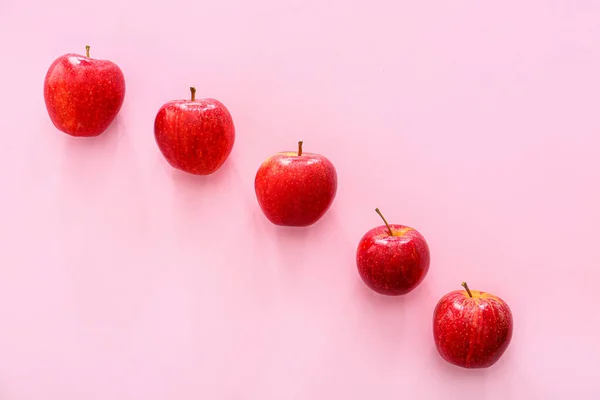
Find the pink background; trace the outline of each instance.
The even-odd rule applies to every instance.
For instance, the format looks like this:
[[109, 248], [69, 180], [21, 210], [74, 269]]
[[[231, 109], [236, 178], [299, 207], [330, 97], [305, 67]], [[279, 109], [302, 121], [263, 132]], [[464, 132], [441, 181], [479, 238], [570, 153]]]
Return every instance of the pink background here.
[[[535, 399], [600, 398], [599, 283], [600, 125], [600, 2], [593, 0], [421, 1], [275, 0], [183, 0], [171, 3], [121, 0], [28, 2], [0, 1], [0, 130], [2, 137], [0, 164], [0, 400], [212, 399]], [[90, 140], [70, 138], [54, 129], [43, 106], [42, 83], [47, 68], [57, 55], [83, 51], [88, 43], [93, 57], [111, 59], [122, 67], [129, 86], [120, 118], [104, 136]], [[513, 309], [516, 324], [513, 342], [500, 362], [489, 370], [467, 371], [448, 365], [437, 356], [431, 333], [431, 315], [437, 300], [462, 282], [503, 297]], [[277, 151], [293, 149], [300, 138], [306, 151], [323, 153], [335, 163], [339, 176], [339, 194], [326, 217], [309, 229], [280, 229], [269, 224], [257, 208], [252, 179], [261, 161]], [[173, 170], [160, 155], [153, 138], [153, 118], [165, 101], [188, 96], [188, 86], [197, 85], [198, 97], [213, 96], [228, 105], [237, 126], [237, 141], [228, 163], [214, 176], [198, 179]], [[430, 274], [418, 289], [404, 298], [388, 298], [371, 293], [358, 278], [353, 256], [363, 232], [381, 223], [373, 208], [380, 207], [390, 222], [412, 225], [426, 236], [433, 254]]]

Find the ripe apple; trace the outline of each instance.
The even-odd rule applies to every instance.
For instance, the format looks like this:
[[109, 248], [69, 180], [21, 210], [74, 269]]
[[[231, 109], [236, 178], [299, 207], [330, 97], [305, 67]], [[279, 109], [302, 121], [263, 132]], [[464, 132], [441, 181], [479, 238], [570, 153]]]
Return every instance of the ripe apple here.
[[44, 83], [44, 95], [46, 107], [51, 120], [57, 129], [72, 136], [79, 137], [90, 137], [97, 136], [104, 132], [115, 119], [123, 104], [126, 90], [125, 79], [121, 69], [114, 63], [110, 61], [90, 58], [90, 46], [86, 46], [86, 56], [70, 53], [59, 57], [52, 63], [47, 72]]
[[270, 157], [262, 163], [257, 172], [255, 179], [255, 191], [259, 205], [267, 219], [275, 225], [297, 227], [304, 227], [312, 225], [322, 218], [332, 204], [337, 192], [337, 175], [336, 170], [332, 162], [322, 155], [314, 153], [303, 153], [302, 146], [303, 142], [299, 141], [297, 152], [280, 152]]
[[435, 309], [433, 319], [433, 331], [436, 348], [443, 359], [454, 365], [465, 368], [488, 368], [497, 362], [507, 349], [512, 338], [513, 328], [513, 320], [510, 308], [501, 298], [485, 292], [470, 290], [467, 284], [463, 282], [464, 290], [451, 291], [440, 299]]
[[430, 264], [430, 254], [428, 244], [422, 235], [416, 230], [408, 226], [388, 223], [377, 207], [376, 211], [385, 224], [367, 231], [361, 239], [357, 248], [356, 259], [359, 275], [367, 286], [379, 294], [394, 296], [407, 294], [417, 287], [424, 279], [428, 272]]
[[155, 139], [160, 151], [171, 166], [182, 171], [196, 175], [208, 175], [217, 171], [225, 162], [232, 151], [235, 140], [235, 127], [229, 111], [220, 101], [211, 98], [195, 99], [196, 89], [191, 87], [191, 100], [173, 100], [166, 103], [159, 109], [155, 119], [154, 129]]

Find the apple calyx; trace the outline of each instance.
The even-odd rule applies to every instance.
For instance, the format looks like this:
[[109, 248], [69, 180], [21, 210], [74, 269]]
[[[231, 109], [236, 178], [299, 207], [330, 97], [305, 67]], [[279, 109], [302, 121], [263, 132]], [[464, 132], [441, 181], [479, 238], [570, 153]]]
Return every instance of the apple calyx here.
[[299, 141], [298, 144], [298, 156], [301, 156], [302, 154], [302, 149], [303, 141]]
[[191, 97], [191, 101], [195, 101], [196, 93], [196, 88], [194, 87], [190, 87]]
[[462, 282], [461, 286], [463, 286], [467, 292], [470, 298], [473, 298], [473, 296], [466, 282]]
[[388, 230], [390, 236], [394, 236], [393, 232], [390, 226], [387, 221], [383, 215], [378, 208], [375, 209], [376, 212], [381, 218], [385, 224]]

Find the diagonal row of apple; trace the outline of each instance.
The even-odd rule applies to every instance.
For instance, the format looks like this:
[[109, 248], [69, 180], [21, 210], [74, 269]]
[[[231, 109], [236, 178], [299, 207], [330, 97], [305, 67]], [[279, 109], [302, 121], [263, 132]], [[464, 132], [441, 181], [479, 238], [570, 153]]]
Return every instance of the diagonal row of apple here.
[[[44, 99], [50, 119], [58, 130], [75, 137], [93, 137], [102, 134], [115, 119], [123, 104], [126, 90], [125, 79], [122, 71], [114, 62], [90, 58], [90, 47], [86, 45], [86, 56], [70, 53], [57, 58], [50, 66], [44, 81]], [[463, 288], [446, 294], [438, 301], [433, 314], [433, 337], [437, 351], [443, 359], [454, 365], [466, 368], [486, 368], [495, 364], [505, 352], [511, 341], [513, 332], [513, 318], [509, 306], [500, 298], [488, 293], [472, 290], [463, 282]], [[259, 167], [254, 182], [256, 198], [265, 217], [273, 224], [288, 227], [308, 227], [320, 220], [331, 207], [337, 192], [337, 172], [332, 162], [321, 154], [304, 152], [300, 140], [297, 151], [280, 152], [266, 159]], [[154, 122], [154, 133], [157, 146], [168, 163], [176, 169], [195, 175], [208, 175], [218, 171], [231, 154], [235, 140], [235, 128], [231, 114], [221, 101], [212, 98], [196, 99], [196, 89], [192, 87], [190, 99], [169, 101], [159, 109]], [[424, 236], [413, 227], [388, 223], [380, 211], [376, 209], [384, 224], [367, 231], [361, 239], [356, 252], [356, 264], [359, 275], [365, 285], [378, 294], [392, 296], [406, 295], [420, 285], [428, 273], [430, 265], [430, 251]]]

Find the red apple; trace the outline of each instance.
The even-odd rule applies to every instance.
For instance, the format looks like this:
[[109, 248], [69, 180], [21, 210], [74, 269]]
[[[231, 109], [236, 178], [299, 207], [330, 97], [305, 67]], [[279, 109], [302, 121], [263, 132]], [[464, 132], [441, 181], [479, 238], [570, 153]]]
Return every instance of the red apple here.
[[507, 349], [512, 338], [513, 328], [513, 320], [511, 311], [508, 305], [500, 298], [491, 294], [479, 291], [470, 290], [467, 284], [463, 282], [462, 286], [466, 289], [453, 291], [447, 294], [440, 299], [435, 309], [433, 319], [433, 330], [436, 347], [442, 358], [451, 364], [465, 368], [488, 368], [497, 362]]
[[229, 111], [220, 101], [211, 98], [195, 99], [196, 88], [191, 87], [191, 100], [171, 100], [161, 107], [156, 115], [154, 129], [155, 139], [160, 151], [171, 166], [179, 170], [196, 175], [208, 175], [217, 171], [227, 160], [233, 148], [235, 140], [235, 127]]
[[81, 137], [88, 137], [97, 136], [104, 132], [115, 119], [123, 104], [126, 88], [124, 76], [120, 68], [112, 61], [89, 58], [90, 47], [86, 45], [86, 56], [70, 53], [57, 58], [48, 69], [44, 83], [44, 95], [46, 107], [51, 120], [57, 129], [72, 136]]
[[417, 287], [424, 279], [428, 272], [430, 264], [430, 254], [427, 242], [418, 231], [405, 225], [389, 224], [378, 209], [375, 209], [385, 224], [374, 228], [365, 233], [359, 243], [356, 255], [356, 259], [359, 275], [367, 286], [379, 294], [394, 296], [407, 294]]
[[332, 204], [337, 192], [337, 173], [332, 162], [322, 155], [313, 153], [302, 153], [302, 141], [299, 141], [297, 152], [281, 152], [274, 155], [265, 160], [258, 170], [255, 179], [255, 191], [259, 205], [267, 219], [275, 225], [297, 227], [304, 227], [312, 225], [322, 218]]

